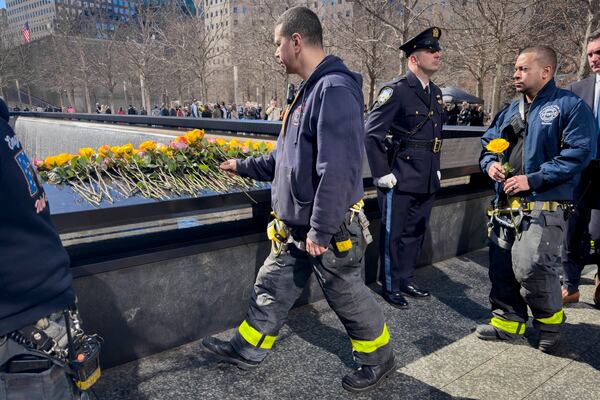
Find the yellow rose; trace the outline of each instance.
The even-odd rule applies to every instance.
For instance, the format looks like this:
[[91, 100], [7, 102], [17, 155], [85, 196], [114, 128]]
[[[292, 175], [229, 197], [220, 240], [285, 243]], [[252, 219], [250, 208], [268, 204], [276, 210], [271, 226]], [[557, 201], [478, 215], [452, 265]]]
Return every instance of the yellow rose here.
[[217, 139], [216, 140], [216, 144], [220, 146], [224, 146], [227, 143], [225, 139], [219, 138]]
[[110, 150], [110, 146], [108, 145], [104, 145], [100, 147], [99, 146], [98, 151], [99, 155], [105, 158]]
[[110, 146], [110, 151], [115, 154], [118, 155], [120, 154], [121, 148], [120, 146], [112, 146], [111, 148]]
[[158, 144], [157, 145], [157, 149], [162, 153], [167, 153], [168, 149], [169, 148], [165, 145], [161, 143], [160, 143]]
[[503, 153], [510, 145], [510, 143], [506, 140], [502, 138], [497, 138], [492, 140], [491, 140], [486, 147], [487, 150], [493, 153], [498, 154]]
[[78, 152], [79, 155], [83, 157], [87, 157], [88, 158], [93, 156], [95, 152], [92, 148], [80, 148]]
[[56, 165], [56, 156], [49, 156], [44, 159], [44, 166], [49, 169], [51, 169], [55, 167]]
[[132, 153], [134, 148], [132, 144], [130, 143], [121, 146], [121, 151], [124, 153]]
[[266, 142], [267, 149], [269, 152], [273, 151], [274, 147], [274, 143], [272, 142]]
[[156, 142], [149, 140], [151, 141], [146, 141], [140, 144], [139, 148], [142, 150], [149, 151], [154, 150], [158, 147], [157, 146]]
[[70, 154], [66, 153], [62, 153], [57, 156], [56, 155], [55, 165], [59, 167], [64, 165], [69, 162], [72, 158], [73, 156]]

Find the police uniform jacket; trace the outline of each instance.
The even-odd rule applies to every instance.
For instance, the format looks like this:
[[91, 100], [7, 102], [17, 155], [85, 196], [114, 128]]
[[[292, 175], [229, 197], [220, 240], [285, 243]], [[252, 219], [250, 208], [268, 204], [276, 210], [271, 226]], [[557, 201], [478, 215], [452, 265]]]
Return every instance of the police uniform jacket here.
[[350, 71], [338, 57], [328, 55], [316, 68], [307, 80], [302, 82], [295, 99], [285, 116], [282, 131], [279, 136], [276, 149], [267, 156], [236, 161], [239, 175], [263, 181], [272, 181], [271, 190], [272, 207], [278, 218], [291, 227], [309, 228], [307, 235], [312, 241], [326, 247], [342, 223], [347, 209], [363, 198], [362, 163], [364, 136], [362, 81], [361, 75]]
[[[387, 83], [383, 86], [367, 120], [365, 145], [372, 176], [378, 178], [393, 173], [397, 179], [396, 190], [413, 193], [435, 193], [440, 187], [438, 172], [440, 168], [440, 152], [432, 152], [434, 139], [441, 140], [444, 114], [442, 92], [433, 82], [429, 83], [429, 95], [424, 92], [421, 82], [410, 70], [407, 74]], [[400, 144], [397, 153], [386, 144], [386, 136], [392, 134], [393, 141]], [[407, 145], [407, 141], [422, 142], [424, 147], [414, 147]], [[411, 135], [412, 131], [425, 120], [423, 126]], [[388, 151], [395, 155], [394, 159], [388, 161]], [[430, 148], [425, 148], [428, 142], [432, 144]]]
[[0, 99], [0, 286], [0, 336], [34, 323], [41, 318], [72, 305], [75, 298], [71, 287], [72, 279], [69, 269], [69, 257], [63, 246], [50, 218], [49, 206], [38, 215], [35, 209], [35, 201], [43, 195], [43, 188], [39, 185], [29, 160], [20, 142], [8, 124], [9, 117], [8, 110], [4, 102]]
[[[573, 191], [579, 181], [581, 171], [587, 166], [591, 159], [596, 143], [596, 126], [591, 109], [574, 93], [556, 87], [554, 80], [550, 80], [540, 91], [531, 103], [527, 117], [523, 153], [523, 167], [531, 190], [526, 195], [530, 201], [573, 201]], [[499, 138], [509, 139], [507, 133], [513, 117], [519, 113], [521, 99], [517, 99], [498, 114], [482, 138], [483, 151], [480, 160], [480, 167], [486, 174], [492, 162], [498, 161], [498, 156], [484, 149], [492, 139]], [[501, 193], [503, 189], [500, 184], [496, 184], [496, 193]], [[514, 148], [509, 146], [508, 153]]]

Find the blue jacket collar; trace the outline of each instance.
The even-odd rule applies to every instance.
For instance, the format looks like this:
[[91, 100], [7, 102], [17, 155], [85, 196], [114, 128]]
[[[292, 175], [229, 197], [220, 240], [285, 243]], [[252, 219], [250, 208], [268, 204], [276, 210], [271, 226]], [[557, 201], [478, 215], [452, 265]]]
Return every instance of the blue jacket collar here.
[[546, 83], [538, 93], [534, 99], [543, 98], [547, 97], [551, 95], [556, 91], [557, 87], [554, 79], [551, 79], [550, 81]]

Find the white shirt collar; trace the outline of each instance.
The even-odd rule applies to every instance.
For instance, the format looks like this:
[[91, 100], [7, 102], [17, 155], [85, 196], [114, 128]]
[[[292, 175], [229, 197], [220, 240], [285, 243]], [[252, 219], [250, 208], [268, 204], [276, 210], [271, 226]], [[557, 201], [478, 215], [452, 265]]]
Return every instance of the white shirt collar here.
[[421, 79], [421, 78], [417, 76], [417, 77], [422, 85], [422, 86], [425, 91], [425, 88], [429, 86], [430, 81], [429, 80], [425, 81]]

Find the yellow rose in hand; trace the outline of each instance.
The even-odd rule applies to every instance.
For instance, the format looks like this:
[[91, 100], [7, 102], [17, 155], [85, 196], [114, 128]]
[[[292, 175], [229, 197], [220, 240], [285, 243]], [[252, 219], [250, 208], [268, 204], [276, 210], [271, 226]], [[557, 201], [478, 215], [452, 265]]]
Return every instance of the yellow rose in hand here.
[[498, 154], [503, 153], [510, 145], [510, 143], [506, 140], [502, 138], [497, 138], [492, 140], [491, 140], [486, 147], [487, 150], [493, 153]]

